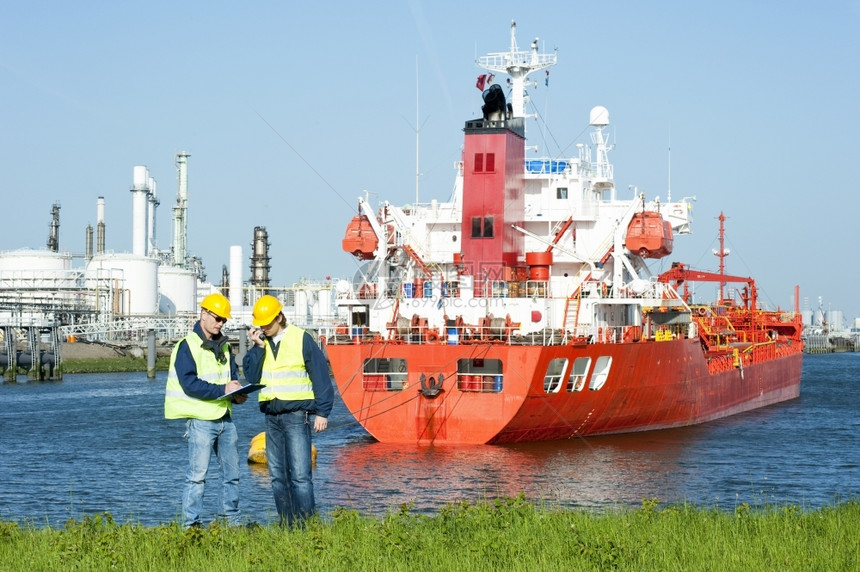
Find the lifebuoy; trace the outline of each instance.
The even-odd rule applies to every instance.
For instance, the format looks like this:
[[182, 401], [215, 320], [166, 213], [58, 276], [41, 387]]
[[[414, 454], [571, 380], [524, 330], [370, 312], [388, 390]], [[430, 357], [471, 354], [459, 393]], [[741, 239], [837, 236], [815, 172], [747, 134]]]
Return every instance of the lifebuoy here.
[[427, 342], [430, 343], [436, 343], [438, 340], [438, 335], [436, 331], [434, 330], [429, 330], [426, 335]]
[[697, 311], [699, 315], [699, 316], [703, 316], [703, 317], [707, 315], [707, 309], [703, 307], [699, 307]]

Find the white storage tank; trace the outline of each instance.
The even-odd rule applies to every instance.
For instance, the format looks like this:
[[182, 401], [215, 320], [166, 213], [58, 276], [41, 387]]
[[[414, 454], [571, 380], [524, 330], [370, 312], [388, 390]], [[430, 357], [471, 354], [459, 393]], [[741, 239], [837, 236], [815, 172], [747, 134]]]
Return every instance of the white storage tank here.
[[193, 271], [173, 266], [160, 265], [158, 269], [159, 313], [171, 315], [179, 313], [193, 313], [197, 311], [197, 284], [196, 275]]
[[3, 288], [20, 289], [41, 289], [50, 290], [69, 289], [77, 286], [74, 279], [75, 274], [72, 270], [72, 256], [68, 253], [60, 253], [47, 250], [20, 249], [11, 251], [0, 252], [0, 276]]
[[317, 294], [318, 299], [316, 304], [314, 306], [314, 320], [317, 322], [323, 322], [331, 319], [333, 314], [332, 295], [333, 290], [319, 290]]
[[158, 313], [158, 259], [131, 254], [113, 253], [94, 256], [88, 263], [86, 269], [86, 277], [88, 288], [109, 289], [113, 303], [112, 312], [123, 315], [153, 315]]
[[71, 254], [65, 253], [60, 253], [47, 250], [20, 249], [16, 250], [0, 252], [0, 270], [4, 271], [9, 270], [71, 270], [72, 258]]
[[294, 316], [292, 322], [298, 325], [303, 325], [307, 323], [308, 319], [308, 312], [310, 307], [308, 293], [306, 290], [300, 288], [295, 290], [295, 295]]
[[840, 330], [844, 327], [843, 320], [843, 312], [840, 310], [827, 310], [827, 316], [828, 324], [831, 330]]

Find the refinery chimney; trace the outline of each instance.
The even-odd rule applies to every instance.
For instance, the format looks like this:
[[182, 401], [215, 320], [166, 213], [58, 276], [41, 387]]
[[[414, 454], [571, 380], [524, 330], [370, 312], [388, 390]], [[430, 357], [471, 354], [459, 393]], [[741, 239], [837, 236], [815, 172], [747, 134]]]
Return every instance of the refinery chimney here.
[[147, 254], [149, 256], [155, 255], [157, 249], [156, 238], [156, 210], [160, 203], [158, 199], [156, 190], [157, 184], [154, 178], [149, 177], [148, 182], [149, 191], [148, 200], [148, 206], [147, 233], [148, 237]]
[[177, 202], [173, 209], [174, 216], [173, 257], [173, 262], [175, 266], [186, 267], [187, 263], [187, 219], [188, 199], [187, 176], [187, 160], [191, 155], [183, 151], [175, 155], [175, 162], [178, 172], [178, 185]]
[[93, 258], [93, 226], [88, 224], [85, 230], [85, 259], [88, 261]]
[[254, 237], [252, 245], [251, 269], [251, 277], [250, 281], [251, 285], [260, 288], [266, 288], [270, 285], [269, 281], [270, 259], [268, 255], [268, 236], [265, 227], [254, 227]]
[[59, 227], [60, 223], [59, 216], [60, 206], [59, 202], [55, 202], [52, 208], [52, 219], [49, 236], [47, 243], [48, 250], [55, 252], [59, 252]]
[[148, 185], [149, 177], [147, 166], [138, 165], [133, 167], [132, 206], [132, 253], [136, 256], [146, 256], [147, 252], [147, 212], [148, 208], [147, 197], [149, 193]]
[[97, 218], [96, 241], [96, 254], [104, 254], [105, 250], [105, 202], [104, 197], [98, 197], [97, 204]]

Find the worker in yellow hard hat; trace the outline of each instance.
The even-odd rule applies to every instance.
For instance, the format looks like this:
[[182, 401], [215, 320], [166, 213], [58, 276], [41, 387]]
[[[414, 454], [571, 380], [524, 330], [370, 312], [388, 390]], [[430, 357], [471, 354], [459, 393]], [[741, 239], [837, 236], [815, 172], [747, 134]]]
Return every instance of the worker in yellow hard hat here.
[[220, 332], [231, 315], [230, 302], [221, 293], [212, 293], [202, 300], [200, 317], [190, 333], [176, 344], [172, 352], [165, 393], [165, 417], [169, 419], [186, 419], [185, 437], [188, 443], [189, 463], [182, 503], [183, 523], [186, 528], [202, 525], [201, 516], [205, 483], [210, 463], [210, 455], [214, 451], [220, 466], [223, 482], [221, 513], [229, 525], [240, 525], [238, 435], [232, 419], [232, 403], [240, 404], [247, 400], [247, 395], [224, 396], [242, 387], [238, 379], [238, 369], [226, 336]]
[[325, 430], [332, 407], [334, 394], [327, 361], [319, 346], [308, 332], [292, 324], [287, 324], [281, 302], [273, 296], [265, 295], [254, 304], [252, 326], [249, 335], [251, 346], [243, 360], [243, 370], [247, 380], [265, 385], [259, 394], [260, 409], [266, 416], [266, 456], [277, 510], [282, 523], [290, 526], [303, 523], [306, 518], [315, 512], [315, 503], [312, 478], [312, 457], [311, 426], [316, 433]]

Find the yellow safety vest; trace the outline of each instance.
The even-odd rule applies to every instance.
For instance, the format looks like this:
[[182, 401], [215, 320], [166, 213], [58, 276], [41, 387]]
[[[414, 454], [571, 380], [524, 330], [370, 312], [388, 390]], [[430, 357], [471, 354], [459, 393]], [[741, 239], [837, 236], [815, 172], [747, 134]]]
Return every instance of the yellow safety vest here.
[[[192, 418], [207, 420], [215, 420], [219, 419], [232, 410], [232, 403], [229, 399], [207, 400], [201, 400], [188, 395], [183, 391], [176, 372], [176, 359], [181, 342], [174, 347], [171, 357], [170, 367], [167, 379], [165, 397], [165, 419]], [[197, 368], [197, 376], [212, 384], [225, 385], [231, 380], [230, 351], [228, 343], [223, 346], [228, 359], [224, 364], [219, 363], [213, 351], [202, 348], [203, 340], [197, 333], [193, 332], [183, 339], [187, 344]]]
[[305, 368], [302, 349], [305, 330], [291, 324], [287, 328], [280, 342], [278, 354], [275, 356], [269, 343], [265, 344], [265, 356], [263, 364], [260, 383], [266, 386], [259, 393], [259, 402], [272, 400], [276, 398], [282, 400], [305, 400], [314, 399], [312, 383]]

